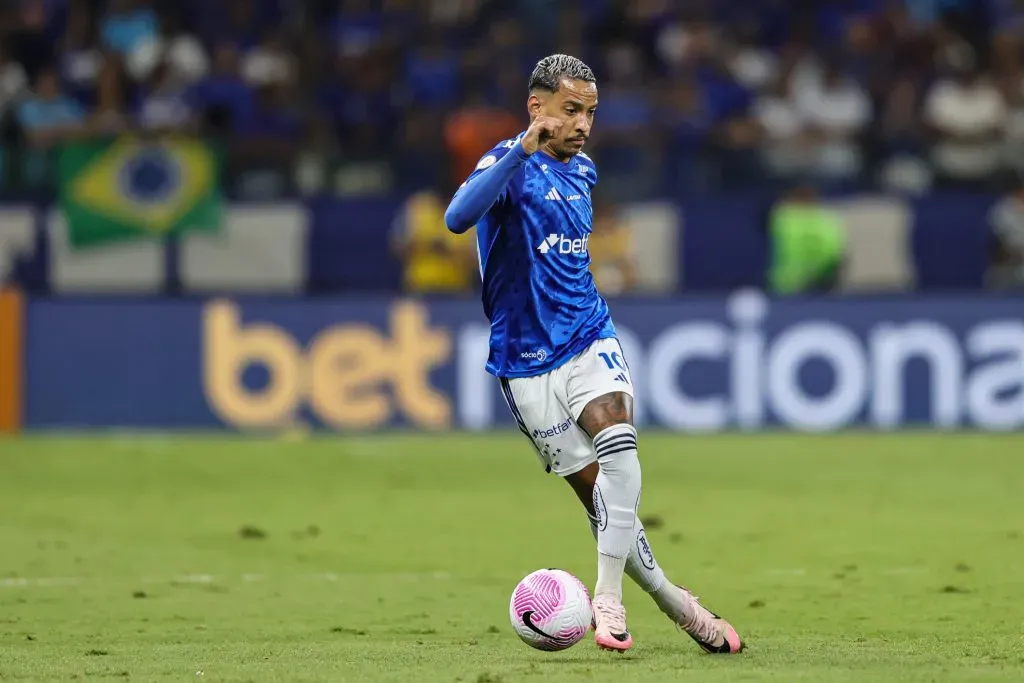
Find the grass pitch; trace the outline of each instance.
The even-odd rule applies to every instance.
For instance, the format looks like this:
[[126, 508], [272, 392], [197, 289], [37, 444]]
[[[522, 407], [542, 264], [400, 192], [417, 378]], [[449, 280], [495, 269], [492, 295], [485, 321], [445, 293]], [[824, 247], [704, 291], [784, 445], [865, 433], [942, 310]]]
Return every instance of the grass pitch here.
[[711, 658], [671, 627], [644, 594], [629, 585], [626, 600], [636, 647], [624, 656], [597, 651], [590, 638], [563, 654], [534, 652], [516, 640], [507, 622], [508, 595], [520, 577], [541, 566], [563, 567], [594, 583], [594, 548], [583, 513], [566, 485], [540, 471], [526, 441], [516, 434], [317, 439], [301, 442], [223, 438], [28, 438], [0, 441], [0, 680], [273, 681], [458, 681], [470, 683], [537, 681], [861, 682], [1024, 681], [1024, 439], [1015, 435], [891, 435], [687, 437], [641, 434], [645, 487], [641, 510], [656, 557], [675, 581], [683, 582], [735, 624], [750, 646], [740, 657]]

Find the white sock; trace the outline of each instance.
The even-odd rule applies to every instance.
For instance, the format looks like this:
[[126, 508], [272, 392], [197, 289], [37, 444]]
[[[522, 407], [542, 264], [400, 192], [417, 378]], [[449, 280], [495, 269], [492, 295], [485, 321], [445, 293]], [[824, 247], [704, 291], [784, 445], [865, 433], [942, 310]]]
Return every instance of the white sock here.
[[593, 501], [597, 521], [598, 571], [595, 595], [608, 593], [621, 597], [623, 572], [634, 541], [634, 530], [637, 524], [636, 514], [641, 490], [641, 470], [638, 458], [636, 432], [632, 425], [618, 424], [605, 429], [595, 436], [594, 443], [600, 469], [594, 488]]
[[[638, 520], [635, 540], [629, 552], [625, 565], [625, 573], [655, 601], [661, 611], [677, 622], [683, 618], [684, 604], [681, 590], [667, 579], [662, 569], [656, 560], [646, 536], [645, 530]], [[588, 514], [592, 534], [597, 540], [597, 520]]]
[[598, 563], [597, 580], [594, 595], [609, 594], [621, 599], [622, 589], [622, 578], [627, 558], [617, 558], [604, 554], [598, 551]]

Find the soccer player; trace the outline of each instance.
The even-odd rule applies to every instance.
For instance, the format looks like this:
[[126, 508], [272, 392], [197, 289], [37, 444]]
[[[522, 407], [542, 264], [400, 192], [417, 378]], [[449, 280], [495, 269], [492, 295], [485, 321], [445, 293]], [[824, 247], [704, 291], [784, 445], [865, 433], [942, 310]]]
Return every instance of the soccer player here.
[[709, 652], [735, 653], [743, 643], [731, 625], [701, 605], [689, 591], [668, 581], [656, 561], [636, 514], [642, 486], [636, 431], [632, 424], [633, 384], [606, 303], [597, 291], [589, 269], [588, 241], [592, 221], [591, 190], [598, 179], [594, 163], [581, 151], [592, 129], [598, 98], [595, 76], [589, 67], [574, 57], [558, 54], [540, 60], [530, 78], [527, 105], [531, 125], [519, 137], [500, 143], [484, 156], [451, 201], [445, 216], [448, 229], [460, 234], [476, 226], [483, 305], [491, 324], [488, 371], [496, 376], [519, 427], [534, 446], [543, 467], [568, 481], [588, 512], [598, 551], [597, 581], [594, 593], [595, 641], [601, 648], [622, 651], [633, 646], [621, 597], [624, 571], [653, 597], [659, 608]]

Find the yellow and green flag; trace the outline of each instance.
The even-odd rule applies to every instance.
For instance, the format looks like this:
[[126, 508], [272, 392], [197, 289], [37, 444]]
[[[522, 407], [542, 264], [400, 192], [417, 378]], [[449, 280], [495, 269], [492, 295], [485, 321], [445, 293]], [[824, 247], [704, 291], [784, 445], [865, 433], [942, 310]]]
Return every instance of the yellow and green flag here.
[[91, 142], [69, 145], [61, 151], [59, 162], [60, 204], [67, 223], [72, 247], [85, 247], [134, 238], [158, 237], [190, 231], [217, 231], [221, 223], [221, 198], [219, 184], [219, 159], [214, 149], [204, 141], [191, 139], [145, 140], [126, 135], [113, 141]]

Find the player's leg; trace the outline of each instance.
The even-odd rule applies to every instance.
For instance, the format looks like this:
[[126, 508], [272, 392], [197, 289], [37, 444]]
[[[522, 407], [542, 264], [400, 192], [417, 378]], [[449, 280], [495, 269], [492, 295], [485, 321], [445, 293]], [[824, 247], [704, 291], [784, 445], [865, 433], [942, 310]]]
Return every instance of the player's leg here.
[[[632, 641], [625, 626], [625, 611], [621, 603], [621, 582], [632, 551], [636, 553], [639, 566], [646, 558], [651, 566], [656, 567], [648, 544], [645, 551], [649, 558], [640, 557], [635, 549], [640, 538], [647, 542], [637, 517], [641, 486], [641, 471], [638, 455], [636, 431], [632, 424], [632, 384], [618, 342], [614, 339], [599, 340], [579, 357], [570, 370], [568, 392], [570, 409], [578, 425], [593, 441], [598, 468], [593, 480], [593, 505], [588, 509], [596, 522], [598, 546], [598, 577], [594, 598], [594, 608], [597, 625], [595, 638], [600, 646], [612, 649], [627, 649]], [[729, 624], [701, 606], [686, 589], [666, 583], [661, 575], [663, 601], [674, 621], [686, 630], [704, 649], [715, 652], [735, 652], [741, 648], [740, 639]], [[578, 495], [587, 491], [581, 476], [570, 481]], [[658, 582], [657, 571], [645, 578]]]
[[[559, 476], [565, 478], [594, 464], [604, 454], [616, 455], [622, 447], [633, 447], [635, 460], [635, 432], [624, 431], [621, 437], [610, 438], [611, 433], [603, 435], [605, 447], [595, 449], [595, 441], [578, 422], [579, 414], [572, 410], [568, 392], [575, 363], [569, 363], [543, 375], [502, 380], [502, 390], [521, 431], [529, 437], [545, 467]], [[615, 463], [608, 459], [597, 475], [598, 484], [604, 484], [608, 500], [600, 499], [597, 487], [593, 487], [592, 508], [600, 510], [603, 517], [598, 526], [604, 529], [604, 547], [599, 534], [598, 588], [594, 598], [596, 640], [604, 647], [620, 650], [628, 649], [633, 642], [625, 626], [625, 614], [621, 606], [621, 576], [630, 547], [639, 487], [623, 496], [618, 479], [638, 478], [638, 473], [615, 471]], [[625, 521], [625, 539], [614, 539], [618, 546], [608, 547], [608, 529], [623, 526], [621, 510], [623, 506], [630, 518]], [[614, 525], [609, 519], [616, 514]], [[625, 458], [617, 461], [629, 463]]]
[[[678, 591], [670, 589], [671, 584], [658, 564], [648, 542], [642, 523], [638, 519], [625, 567], [625, 573], [639, 586], [653, 598], [661, 610], [670, 616], [679, 613], [683, 607]], [[598, 523], [593, 504], [593, 492], [599, 472], [599, 465], [595, 462], [580, 471], [566, 477], [566, 482], [571, 486], [587, 512], [592, 533], [597, 541], [598, 533]]]
[[641, 471], [637, 450], [636, 432], [632, 425], [632, 397], [624, 392], [616, 391], [595, 397], [587, 401], [576, 422], [592, 439], [598, 466], [593, 488], [592, 505], [597, 531], [597, 578], [593, 600], [596, 625], [595, 640], [603, 648], [617, 650], [629, 649], [633, 642], [626, 626], [625, 610], [622, 604], [622, 579], [634, 540], [641, 487]]
[[[714, 653], [734, 653], [742, 650], [742, 642], [734, 628], [715, 614], [701, 605], [695, 596], [685, 588], [669, 580], [657, 562], [642, 525], [638, 518], [636, 527], [635, 542], [630, 550], [624, 572], [638, 585], [649, 594], [663, 613], [690, 635], [706, 651]], [[598, 536], [598, 522], [593, 505], [593, 491], [600, 466], [596, 462], [565, 478], [587, 511], [592, 533], [596, 540]]]

